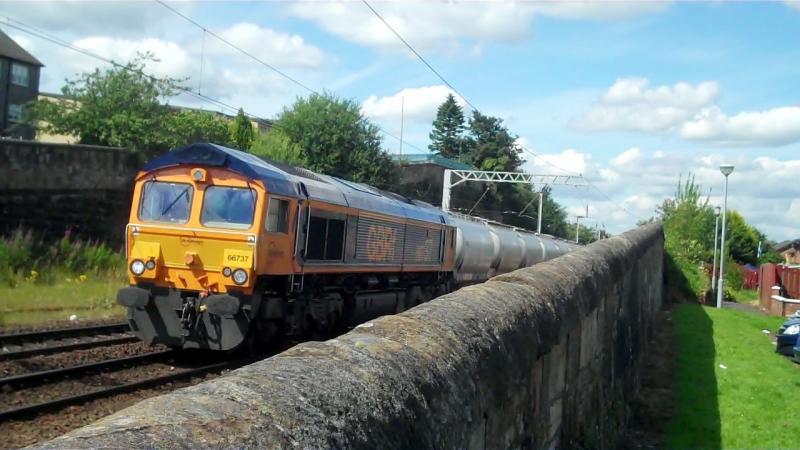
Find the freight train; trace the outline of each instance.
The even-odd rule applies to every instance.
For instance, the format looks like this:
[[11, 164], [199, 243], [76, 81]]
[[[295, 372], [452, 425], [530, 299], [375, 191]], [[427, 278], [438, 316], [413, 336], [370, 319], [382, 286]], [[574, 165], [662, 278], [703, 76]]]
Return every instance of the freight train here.
[[267, 345], [280, 338], [320, 335], [382, 315], [397, 313], [464, 285], [483, 281], [494, 275], [526, 267], [563, 254], [575, 248], [573, 243], [477, 218], [446, 212], [425, 203], [361, 184], [262, 159], [241, 151], [206, 143], [188, 145], [150, 160], [137, 175], [125, 241], [130, 285], [118, 291], [117, 302], [126, 307], [131, 330], [146, 343], [159, 343], [176, 348], [197, 348], [227, 351], [242, 347]]

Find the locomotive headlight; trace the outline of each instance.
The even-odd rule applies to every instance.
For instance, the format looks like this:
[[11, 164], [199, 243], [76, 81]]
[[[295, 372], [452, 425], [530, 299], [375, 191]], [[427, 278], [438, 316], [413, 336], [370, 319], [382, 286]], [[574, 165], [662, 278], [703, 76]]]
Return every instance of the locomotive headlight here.
[[154, 260], [150, 259], [145, 264], [146, 269], [148, 270], [152, 270], [155, 268], [156, 264]]
[[229, 267], [224, 267], [222, 271], [223, 276], [228, 277], [230, 277], [232, 272], [231, 268]]
[[248, 275], [246, 271], [242, 269], [237, 269], [233, 271], [232, 276], [233, 281], [238, 285], [242, 285], [246, 283], [248, 278]]
[[145, 263], [142, 261], [138, 259], [135, 260], [130, 263], [130, 269], [133, 274], [137, 276], [139, 276], [143, 274], [145, 270]]

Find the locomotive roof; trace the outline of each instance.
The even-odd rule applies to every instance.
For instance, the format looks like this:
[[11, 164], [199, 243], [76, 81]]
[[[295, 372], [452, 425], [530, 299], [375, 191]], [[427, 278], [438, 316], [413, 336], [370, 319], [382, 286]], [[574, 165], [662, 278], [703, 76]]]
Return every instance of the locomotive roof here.
[[438, 223], [448, 223], [446, 216], [441, 210], [423, 202], [414, 201], [394, 193], [386, 192], [365, 184], [348, 181], [277, 162], [265, 160], [245, 152], [210, 143], [198, 143], [185, 146], [159, 156], [146, 163], [142, 170], [147, 172], [167, 167], [181, 165], [194, 165], [216, 167], [220, 167], [263, 182], [269, 193], [298, 198], [302, 197], [355, 208], [405, 217], [416, 220]]

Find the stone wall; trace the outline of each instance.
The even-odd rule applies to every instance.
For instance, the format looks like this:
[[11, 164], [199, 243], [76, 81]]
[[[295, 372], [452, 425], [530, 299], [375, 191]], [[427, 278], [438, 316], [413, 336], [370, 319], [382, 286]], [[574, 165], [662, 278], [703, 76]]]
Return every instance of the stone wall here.
[[78, 235], [120, 244], [124, 237], [124, 227], [128, 220], [134, 177], [142, 163], [136, 154], [125, 149], [93, 146], [56, 144], [4, 139], [0, 141], [0, 235], [21, 227], [59, 237], [68, 229]]
[[628, 418], [628, 402], [637, 391], [642, 356], [662, 299], [663, 232], [659, 224], [650, 224], [528, 269], [522, 269], [449, 294], [398, 315], [381, 317], [328, 342], [309, 342], [216, 379], [147, 400], [43, 445], [50, 448], [102, 447], [178, 447], [335, 448], [615, 448], [621, 441]]

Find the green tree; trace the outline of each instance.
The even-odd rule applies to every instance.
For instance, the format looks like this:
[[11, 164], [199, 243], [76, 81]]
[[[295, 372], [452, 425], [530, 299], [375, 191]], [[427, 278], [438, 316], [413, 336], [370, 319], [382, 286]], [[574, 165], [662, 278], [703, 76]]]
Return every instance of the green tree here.
[[159, 100], [171, 98], [176, 91], [176, 87], [181, 80], [170, 78], [157, 78], [144, 74], [145, 63], [153, 60], [152, 54], [141, 54], [123, 66], [115, 66], [102, 70], [84, 73], [74, 80], [68, 80], [62, 89], [63, 99], [39, 101], [33, 105], [32, 120], [43, 130], [51, 133], [76, 135], [83, 144], [118, 146], [146, 152], [163, 150], [162, 124], [169, 111]]
[[431, 142], [428, 148], [433, 152], [446, 158], [457, 160], [461, 160], [461, 153], [464, 142], [465, 122], [463, 110], [461, 106], [456, 102], [455, 98], [452, 94], [448, 94], [447, 98], [438, 108], [436, 118], [433, 123], [433, 128], [429, 135]]
[[169, 113], [162, 123], [163, 129], [157, 147], [175, 148], [188, 144], [200, 142], [210, 142], [222, 145], [229, 145], [228, 121], [222, 116], [209, 112], [186, 109]]
[[481, 170], [496, 171], [517, 171], [524, 161], [520, 156], [521, 148], [516, 144], [517, 136], [512, 134], [503, 123], [502, 119], [484, 115], [477, 111], [473, 111], [469, 124], [471, 138], [466, 144], [469, 151], [468, 162]]
[[309, 169], [359, 182], [367, 183], [380, 188], [394, 188], [398, 183], [398, 168], [381, 148], [381, 140], [378, 127], [361, 114], [359, 104], [352, 100], [341, 99], [329, 93], [323, 94], [313, 94], [306, 98], [300, 98], [290, 107], [284, 109], [274, 124], [290, 141], [302, 148]]
[[251, 147], [251, 153], [259, 157], [270, 160], [280, 162], [294, 166], [306, 167], [309, 164], [300, 146], [294, 143], [282, 132], [276, 129], [272, 129], [266, 133], [258, 133], [255, 138]]
[[240, 108], [230, 127], [230, 142], [237, 148], [244, 151], [248, 151], [251, 147], [254, 139], [254, 127], [250, 120], [244, 113], [243, 109]]

